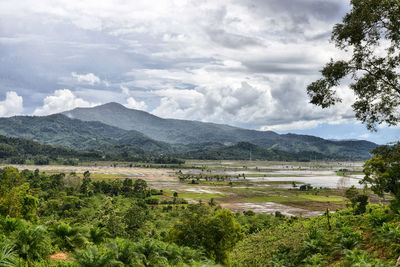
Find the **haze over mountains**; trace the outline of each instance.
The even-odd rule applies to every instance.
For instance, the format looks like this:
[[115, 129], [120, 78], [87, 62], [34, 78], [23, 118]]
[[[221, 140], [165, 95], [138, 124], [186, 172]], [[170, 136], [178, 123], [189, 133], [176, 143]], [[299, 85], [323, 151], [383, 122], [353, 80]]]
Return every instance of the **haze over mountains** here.
[[127, 108], [117, 103], [109, 103], [91, 108], [79, 108], [59, 114], [41, 117], [33, 116], [17, 116], [9, 118], [0, 118], [0, 135], [23, 138], [37, 141], [44, 144], [51, 144], [81, 150], [94, 150], [106, 152], [127, 153], [131, 156], [149, 154], [162, 154], [185, 158], [212, 159], [248, 159], [251, 152], [254, 159], [283, 160], [330, 159], [365, 159], [369, 157], [369, 152], [378, 145], [367, 141], [332, 141], [312, 136], [289, 134], [281, 135], [271, 131], [260, 131], [244, 129], [225, 125], [194, 121], [160, 118], [146, 112]]

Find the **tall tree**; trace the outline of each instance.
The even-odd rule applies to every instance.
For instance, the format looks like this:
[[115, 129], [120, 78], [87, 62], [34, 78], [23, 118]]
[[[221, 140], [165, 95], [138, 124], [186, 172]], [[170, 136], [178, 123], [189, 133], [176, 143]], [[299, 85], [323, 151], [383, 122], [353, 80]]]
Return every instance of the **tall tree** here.
[[358, 119], [365, 123], [368, 129], [376, 130], [376, 124], [385, 123], [392, 126], [400, 122], [400, 0], [351, 0], [352, 10], [343, 18], [343, 22], [335, 25], [331, 38], [338, 48], [350, 55], [348, 60], [331, 60], [322, 70], [323, 77], [308, 86], [307, 91], [312, 103], [323, 108], [329, 107], [342, 100], [335, 95], [335, 89], [345, 77], [349, 77], [352, 81], [349, 88], [355, 93], [356, 100], [352, 106]]

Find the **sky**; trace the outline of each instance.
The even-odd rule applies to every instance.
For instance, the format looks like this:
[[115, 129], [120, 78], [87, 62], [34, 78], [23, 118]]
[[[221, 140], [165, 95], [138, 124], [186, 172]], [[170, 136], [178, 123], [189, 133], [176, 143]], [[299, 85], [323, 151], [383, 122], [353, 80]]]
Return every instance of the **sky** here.
[[320, 77], [320, 69], [332, 58], [345, 58], [346, 54], [338, 50], [330, 41], [331, 28], [351, 9], [347, 0], [168, 0], [107, 0], [24, 0], [16, 1], [0, 0], [0, 117], [19, 115], [47, 115], [79, 107], [89, 107], [110, 102], [118, 102], [129, 108], [140, 109], [161, 117], [195, 120], [228, 124], [251, 129], [316, 135], [330, 139], [365, 139], [381, 144], [399, 140], [400, 128], [379, 127], [376, 133], [367, 131], [365, 126], [356, 121], [351, 106], [355, 98], [345, 83], [337, 89], [337, 94], [343, 99], [342, 103], [328, 109], [322, 109], [310, 104], [306, 92], [307, 85]]

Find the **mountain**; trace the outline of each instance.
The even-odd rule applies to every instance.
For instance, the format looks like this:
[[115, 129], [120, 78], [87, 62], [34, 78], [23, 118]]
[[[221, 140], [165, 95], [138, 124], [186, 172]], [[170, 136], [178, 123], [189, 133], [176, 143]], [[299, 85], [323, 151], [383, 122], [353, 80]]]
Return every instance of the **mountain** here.
[[49, 144], [62, 146], [82, 150], [91, 149], [95, 149], [104, 151], [109, 150], [114, 150], [119, 146], [123, 146], [126, 150], [128, 147], [130, 151], [135, 151], [140, 154], [146, 151], [156, 152], [159, 151], [164, 152], [170, 149], [169, 145], [149, 138], [139, 132], [131, 130], [129, 131], [125, 130], [98, 122], [86, 122], [75, 119], [71, 119], [61, 114], [52, 115], [43, 117], [31, 116], [17, 116], [9, 118], [0, 118], [0, 135], [12, 137], [17, 137], [34, 140], [44, 144]]
[[[240, 142], [248, 142], [264, 148], [294, 153], [301, 153], [306, 151], [319, 153], [328, 156], [332, 156], [351, 159], [364, 159], [369, 158], [369, 152], [378, 145], [367, 141], [337, 141], [327, 140], [314, 136], [291, 134], [287, 134], [281, 135], [271, 131], [259, 131], [239, 128], [227, 125], [186, 120], [168, 119], [164, 119], [153, 115], [146, 112], [127, 108], [117, 103], [109, 103], [91, 108], [78, 108], [62, 113], [70, 118], [77, 119], [84, 121], [96, 121], [129, 131], [135, 130], [155, 140], [173, 144], [179, 147], [178, 143], [188, 145], [206, 143], [218, 143], [231, 146]], [[186, 148], [180, 146], [181, 150]]]
[[169, 143], [178, 143], [185, 144], [210, 142], [210, 141], [222, 143], [236, 143], [242, 141], [250, 141], [247, 139], [275, 138], [280, 135], [273, 132], [263, 132], [243, 129], [227, 125], [200, 122], [196, 121], [171, 119], [164, 119], [143, 111], [133, 109], [129, 109], [118, 103], [110, 103], [91, 108], [77, 108], [73, 110], [62, 113], [68, 117], [85, 121], [97, 121], [123, 129], [128, 130], [135, 130], [140, 132], [153, 139]]

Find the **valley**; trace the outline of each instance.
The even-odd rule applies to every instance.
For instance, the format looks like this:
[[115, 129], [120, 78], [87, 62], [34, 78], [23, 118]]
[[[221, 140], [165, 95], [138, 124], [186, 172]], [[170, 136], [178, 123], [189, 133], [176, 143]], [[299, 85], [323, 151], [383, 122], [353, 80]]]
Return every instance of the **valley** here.
[[[363, 162], [320, 161], [303, 163], [297, 162], [247, 161], [232, 161], [190, 160], [178, 168], [159, 164], [143, 165], [139, 167], [127, 162], [92, 162], [77, 166], [48, 165], [44, 166], [36, 165], [10, 165], [20, 170], [26, 169], [33, 171], [37, 169], [46, 174], [75, 173], [82, 178], [84, 172], [89, 171], [94, 181], [122, 179], [143, 179], [148, 183], [149, 187], [164, 191], [163, 195], [157, 197], [161, 200], [172, 200], [175, 191], [179, 197], [193, 204], [201, 202], [208, 203], [212, 199], [217, 204], [234, 212], [240, 212], [251, 210], [257, 213], [273, 214], [278, 211], [287, 216], [300, 216], [309, 217], [320, 215], [328, 208], [332, 210], [345, 208], [348, 203], [344, 191], [352, 185], [360, 189], [364, 186], [359, 183], [362, 178], [362, 168]], [[372, 204], [385, 200], [376, 197], [368, 189]], [[312, 188], [305, 190], [301, 189], [301, 185], [311, 185]]]

